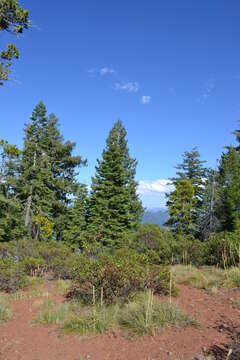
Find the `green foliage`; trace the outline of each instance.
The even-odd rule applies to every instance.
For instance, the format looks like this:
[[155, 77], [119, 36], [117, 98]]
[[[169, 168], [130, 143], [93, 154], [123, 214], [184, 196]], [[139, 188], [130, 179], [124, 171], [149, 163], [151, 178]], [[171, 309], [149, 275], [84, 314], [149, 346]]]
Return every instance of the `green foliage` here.
[[167, 203], [170, 217], [166, 224], [167, 225], [171, 226], [172, 230], [179, 234], [184, 234], [188, 235], [189, 234], [194, 233], [195, 229], [194, 216], [194, 207], [196, 200], [194, 192], [194, 188], [191, 181], [183, 178], [176, 182], [176, 188], [169, 196]]
[[202, 289], [216, 291], [217, 289], [224, 288], [232, 289], [235, 288], [240, 288], [240, 272], [239, 268], [234, 267], [226, 270], [214, 267], [204, 267], [198, 268], [191, 266], [178, 265], [174, 267], [174, 274], [176, 278], [176, 282]]
[[102, 156], [102, 160], [97, 160], [98, 164], [96, 168], [96, 174], [92, 181], [92, 190], [90, 198], [89, 221], [88, 228], [90, 235], [92, 235], [96, 241], [110, 248], [119, 248], [127, 243], [127, 232], [135, 228], [141, 219], [142, 211], [142, 207], [136, 191], [137, 184], [134, 179], [136, 171], [136, 160], [130, 158], [126, 138], [126, 132], [120, 120], [114, 126], [110, 132], [106, 142], [106, 147], [103, 151]]
[[179, 309], [176, 304], [165, 302], [161, 302], [158, 297], [154, 296], [152, 292], [144, 293], [137, 297], [136, 300], [131, 302], [125, 306], [122, 310], [119, 315], [119, 323], [122, 327], [128, 331], [130, 335], [135, 336], [150, 334], [152, 335], [159, 331], [161, 328], [167, 325], [171, 325], [181, 327], [192, 326], [196, 326], [197, 322], [193, 319], [186, 313]]
[[[18, 35], [22, 33], [24, 29], [28, 29], [30, 22], [28, 16], [28, 11], [19, 5], [17, 0], [0, 0], [0, 32], [5, 31], [12, 34]], [[7, 44], [7, 50], [0, 51], [0, 85], [2, 85], [4, 81], [8, 80], [10, 71], [11, 64], [13, 59], [19, 59], [19, 52], [15, 44]]]
[[22, 207], [20, 202], [16, 194], [16, 188], [17, 180], [19, 173], [20, 150], [14, 145], [9, 144], [7, 141], [0, 140], [0, 241], [7, 241], [15, 239], [22, 235], [23, 235], [22, 216]]
[[10, 292], [14, 292], [24, 287], [26, 283], [26, 278], [24, 273], [24, 269], [22, 265], [22, 264], [15, 262], [14, 261], [9, 259], [4, 259], [6, 260], [0, 260], [0, 291]]
[[226, 231], [233, 231], [239, 228], [240, 224], [240, 189], [239, 185], [240, 181], [240, 155], [239, 151], [231, 147], [229, 147], [227, 152], [222, 154], [219, 166], [218, 194], [219, 199], [217, 205], [217, 216], [220, 222], [221, 230]]
[[80, 299], [86, 303], [99, 302], [103, 301], [108, 304], [113, 303], [121, 299], [124, 301], [130, 297], [136, 292], [149, 288], [153, 289], [158, 294], [164, 294], [168, 292], [169, 288], [170, 273], [168, 268], [153, 266], [149, 266], [146, 258], [143, 256], [129, 250], [117, 253], [111, 256], [105, 254], [100, 256], [96, 259], [81, 257], [78, 264], [73, 271], [73, 284], [68, 297]]
[[43, 258], [26, 257], [22, 260], [21, 264], [23, 265], [25, 273], [28, 275], [32, 275], [39, 276], [43, 274], [46, 268], [46, 263]]
[[67, 244], [73, 247], [78, 248], [84, 248], [85, 244], [86, 232], [87, 225], [88, 205], [88, 193], [87, 186], [83, 184], [79, 184], [75, 200], [74, 201], [73, 206], [68, 209], [67, 213], [68, 217], [68, 221], [66, 227], [63, 234], [64, 240]]
[[54, 237], [58, 240], [62, 239], [68, 217], [67, 215], [72, 196], [76, 193], [78, 187], [76, 179], [77, 172], [76, 171], [79, 166], [87, 164], [80, 156], [71, 155], [76, 144], [69, 141], [65, 142], [58, 128], [58, 119], [52, 114], [47, 117], [47, 110], [42, 101], [34, 109], [29, 123], [25, 129], [24, 149], [22, 154], [20, 174], [18, 185], [18, 190], [21, 200], [25, 207], [25, 226], [29, 231], [30, 235], [38, 240], [47, 240]]
[[12, 311], [9, 306], [9, 303], [8, 298], [5, 294], [1, 293], [0, 294], [0, 324], [2, 321], [6, 321], [10, 319], [11, 319], [12, 315]]

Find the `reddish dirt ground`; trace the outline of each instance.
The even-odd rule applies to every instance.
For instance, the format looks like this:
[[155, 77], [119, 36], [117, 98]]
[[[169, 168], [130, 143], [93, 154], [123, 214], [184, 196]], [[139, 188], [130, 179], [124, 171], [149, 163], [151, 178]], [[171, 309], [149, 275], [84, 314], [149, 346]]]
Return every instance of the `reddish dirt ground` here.
[[32, 325], [33, 315], [39, 310], [35, 306], [37, 299], [16, 301], [12, 302], [14, 313], [14, 319], [0, 325], [0, 360], [7, 360], [129, 360], [163, 360], [167, 359], [178, 360], [189, 360], [211, 349], [218, 352], [231, 342], [230, 328], [240, 329], [240, 291], [219, 292], [213, 295], [204, 291], [179, 285], [179, 295], [174, 301], [183, 309], [193, 316], [202, 325], [198, 328], [190, 327], [185, 329], [165, 328], [157, 335], [153, 337], [148, 336], [137, 340], [130, 340], [125, 337], [115, 334], [93, 337], [84, 339], [74, 335], [61, 335], [61, 330], [57, 326]]

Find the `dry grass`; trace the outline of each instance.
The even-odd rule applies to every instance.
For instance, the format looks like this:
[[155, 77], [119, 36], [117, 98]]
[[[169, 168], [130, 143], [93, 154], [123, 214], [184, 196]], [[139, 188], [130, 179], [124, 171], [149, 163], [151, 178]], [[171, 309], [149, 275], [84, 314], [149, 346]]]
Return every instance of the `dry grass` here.
[[0, 322], [9, 320], [12, 316], [12, 311], [10, 307], [9, 306], [9, 301], [8, 296], [2, 293], [0, 293]]
[[189, 285], [198, 288], [207, 290], [211, 290], [214, 292], [221, 288], [229, 288], [227, 289], [236, 288], [240, 288], [240, 269], [235, 267], [236, 268], [226, 269], [226, 270], [213, 267], [209, 267], [197, 268], [190, 265], [186, 266], [182, 265], [178, 265], [173, 268], [173, 273], [176, 279], [176, 283]]
[[64, 332], [73, 332], [83, 336], [94, 334], [102, 334], [117, 329], [123, 330], [132, 336], [140, 336], [146, 334], [153, 334], [163, 327], [168, 325], [177, 326], [181, 326], [196, 325], [196, 322], [187, 314], [181, 310], [174, 304], [160, 301], [158, 297], [154, 296], [152, 292], [148, 292], [137, 296], [133, 301], [121, 306], [117, 304], [109, 306], [103, 305], [97, 305], [87, 306], [83, 305], [79, 302], [72, 302], [59, 304], [55, 301], [50, 299], [43, 304], [38, 315], [34, 321], [39, 323], [48, 324], [56, 324], [61, 325]]

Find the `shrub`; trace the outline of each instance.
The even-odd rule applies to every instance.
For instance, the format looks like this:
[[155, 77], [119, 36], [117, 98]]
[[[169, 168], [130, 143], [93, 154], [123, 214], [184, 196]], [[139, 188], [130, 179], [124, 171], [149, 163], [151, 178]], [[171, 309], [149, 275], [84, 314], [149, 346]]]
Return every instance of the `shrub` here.
[[26, 282], [26, 278], [24, 272], [24, 268], [22, 264], [9, 259], [5, 259], [7, 260], [0, 260], [0, 291], [13, 292], [17, 290], [21, 289], [25, 286]]
[[168, 293], [170, 275], [169, 268], [153, 267], [149, 265], [145, 257], [133, 252], [128, 251], [128, 255], [124, 250], [111, 255], [103, 255], [96, 259], [91, 259], [84, 257], [80, 257], [78, 264], [75, 268], [73, 274], [73, 284], [68, 295], [70, 297], [77, 298], [87, 303], [103, 301], [108, 304], [115, 302], [120, 299], [124, 301], [130, 297], [135, 293], [151, 287], [156, 293]]
[[44, 272], [46, 268], [46, 264], [44, 260], [42, 258], [26, 257], [25, 257], [22, 262], [25, 272], [28, 275], [32, 275], [38, 276], [43, 275]]
[[5, 294], [1, 294], [0, 292], [0, 322], [3, 321], [5, 321], [11, 318], [12, 316], [12, 312], [10, 308], [9, 307], [9, 303], [8, 298]]
[[39, 242], [38, 245], [38, 252], [40, 257], [43, 258], [46, 263], [47, 267], [47, 270], [51, 270], [54, 268], [56, 259], [60, 262], [65, 260], [72, 256], [72, 252], [71, 249], [64, 244], [60, 242], [55, 241], [51, 240], [53, 241], [43, 242]]
[[65, 258], [64, 259], [57, 257], [56, 258], [51, 260], [51, 269], [55, 278], [62, 279], [71, 279], [72, 277], [73, 270], [78, 260], [78, 256], [75, 255], [71, 253]]

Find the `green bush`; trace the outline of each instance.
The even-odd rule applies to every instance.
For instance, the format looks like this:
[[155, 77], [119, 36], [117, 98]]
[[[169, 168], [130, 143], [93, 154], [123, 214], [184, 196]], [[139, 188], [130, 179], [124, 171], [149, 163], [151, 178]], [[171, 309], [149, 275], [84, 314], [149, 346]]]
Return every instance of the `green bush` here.
[[203, 245], [204, 252], [203, 250], [203, 263], [206, 265], [210, 265], [224, 267], [224, 268], [239, 265], [240, 261], [240, 235], [239, 231], [238, 231], [232, 233], [226, 232], [227, 233], [212, 234], [208, 240]]
[[70, 254], [64, 259], [57, 257], [56, 258], [51, 260], [51, 269], [53, 273], [55, 279], [71, 279], [72, 277], [73, 270], [78, 260], [78, 256], [77, 256], [73, 254]]
[[153, 289], [157, 293], [167, 293], [169, 289], [170, 270], [166, 268], [158, 267], [149, 265], [146, 258], [134, 252], [122, 250], [112, 255], [102, 255], [97, 259], [92, 259], [82, 256], [79, 258], [78, 265], [74, 268], [73, 275], [73, 283], [68, 296], [80, 299], [87, 303], [97, 302], [102, 301], [108, 304], [114, 303], [120, 299], [124, 301], [130, 297], [136, 292], [149, 288]]
[[26, 283], [26, 277], [24, 272], [24, 268], [22, 264], [9, 259], [5, 259], [7, 260], [0, 260], [0, 291], [10, 292], [14, 292], [24, 287]]
[[22, 264], [27, 275], [32, 275], [39, 276], [43, 274], [45, 270], [46, 266], [46, 265], [45, 261], [41, 258], [25, 257], [22, 262]]

